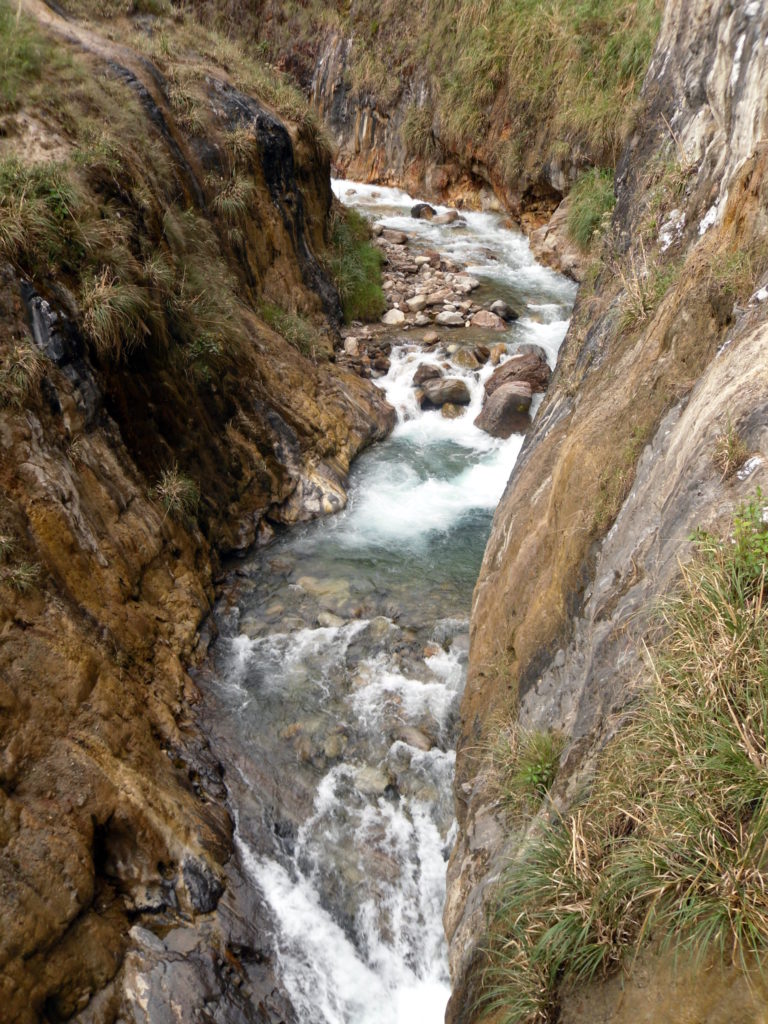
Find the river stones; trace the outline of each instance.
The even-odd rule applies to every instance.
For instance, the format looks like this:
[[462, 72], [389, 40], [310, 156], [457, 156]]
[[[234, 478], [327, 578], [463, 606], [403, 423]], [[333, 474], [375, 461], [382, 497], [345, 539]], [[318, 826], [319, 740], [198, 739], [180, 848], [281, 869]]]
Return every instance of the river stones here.
[[424, 346], [431, 347], [439, 343], [440, 339], [439, 334], [433, 330], [429, 330], [423, 335], [422, 342]]
[[527, 381], [513, 381], [499, 386], [489, 395], [481, 412], [474, 422], [478, 428], [497, 438], [507, 438], [513, 433], [524, 433], [530, 424], [530, 419], [528, 413], [532, 398], [532, 389]]
[[404, 311], [394, 308], [387, 311], [381, 318], [381, 323], [390, 326], [396, 326], [402, 324], [405, 320], [405, 316]]
[[464, 327], [464, 318], [460, 313], [448, 311], [445, 311], [438, 314], [435, 319], [436, 323], [442, 326], [455, 327]]
[[412, 384], [417, 387], [421, 387], [426, 381], [442, 377], [443, 374], [439, 367], [432, 364], [422, 363], [417, 367], [412, 379]]
[[467, 295], [469, 294], [480, 286], [480, 282], [478, 279], [465, 275], [457, 275], [454, 279], [453, 283], [456, 291], [462, 295]]
[[439, 225], [445, 225], [457, 222], [460, 218], [459, 213], [455, 210], [449, 210], [442, 214], [434, 216], [432, 219], [432, 223]]
[[435, 407], [441, 407], [447, 403], [458, 405], [467, 405], [470, 401], [470, 395], [467, 385], [463, 380], [456, 378], [442, 378], [435, 380], [429, 380], [424, 383], [421, 404], [422, 408]]
[[466, 348], [459, 348], [452, 356], [452, 361], [455, 365], [467, 370], [476, 370], [481, 365], [473, 350]]
[[507, 346], [501, 342], [500, 344], [494, 345], [490, 350], [490, 360], [493, 366], [499, 365], [500, 360], [507, 354]]
[[427, 305], [427, 295], [420, 293], [406, 300], [406, 304], [409, 310], [416, 313], [422, 311]]
[[537, 354], [517, 352], [497, 368], [485, 384], [485, 392], [487, 396], [492, 395], [500, 386], [516, 381], [523, 381], [530, 385], [533, 392], [545, 392], [550, 379], [551, 372], [546, 361]]
[[416, 203], [411, 209], [410, 216], [415, 219], [433, 220], [437, 212], [427, 203]]
[[488, 310], [480, 310], [471, 317], [470, 324], [475, 327], [496, 330], [506, 330], [506, 325], [503, 319], [495, 313]]
[[384, 228], [381, 233], [381, 237], [392, 244], [397, 245], [406, 245], [408, 241], [408, 237], [404, 232], [388, 228]]
[[490, 311], [496, 314], [497, 316], [506, 321], [518, 320], [518, 313], [510, 307], [507, 303], [502, 300], [495, 300], [490, 307]]

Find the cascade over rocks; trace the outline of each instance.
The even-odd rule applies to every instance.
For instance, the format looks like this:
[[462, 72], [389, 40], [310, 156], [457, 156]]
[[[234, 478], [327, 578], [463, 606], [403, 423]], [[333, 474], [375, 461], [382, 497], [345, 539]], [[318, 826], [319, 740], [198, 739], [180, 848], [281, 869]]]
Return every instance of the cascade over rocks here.
[[423, 396], [421, 402], [422, 408], [433, 407], [440, 407], [448, 403], [452, 405], [467, 405], [470, 401], [470, 393], [464, 381], [457, 378], [429, 379], [422, 384]]

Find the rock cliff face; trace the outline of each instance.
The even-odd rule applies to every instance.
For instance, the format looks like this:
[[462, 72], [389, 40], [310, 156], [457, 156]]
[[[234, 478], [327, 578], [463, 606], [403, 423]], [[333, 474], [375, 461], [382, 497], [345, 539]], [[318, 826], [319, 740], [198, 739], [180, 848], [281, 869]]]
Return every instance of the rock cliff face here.
[[[616, 212], [590, 283], [584, 284], [551, 387], [500, 504], [474, 596], [469, 677], [463, 704], [457, 783], [460, 836], [450, 864], [446, 920], [455, 988], [447, 1019], [470, 1022], [479, 984], [477, 948], [485, 929], [486, 901], [503, 865], [520, 850], [525, 835], [507, 828], [482, 769], [482, 755], [500, 719], [513, 719], [526, 729], [562, 730], [567, 739], [552, 797], [565, 810], [609, 737], [619, 728], [634, 687], [647, 673], [642, 644], [655, 608], [689, 551], [688, 538], [697, 527], [716, 528], [759, 484], [765, 489], [768, 292], [765, 288], [768, 179], [768, 104], [766, 97], [768, 15], [763, 4], [669, 0], [642, 96], [644, 111], [618, 165]], [[561, 995], [562, 1015], [569, 1021], [679, 1020], [705, 1005], [708, 1019], [762, 1019], [766, 1005], [726, 992], [735, 979], [727, 973], [708, 980], [705, 995], [697, 978], [671, 977], [652, 956], [628, 978]], [[712, 459], [717, 438], [734, 431], [750, 456], [728, 478]]]
[[[293, 1019], [274, 987], [270, 956], [260, 936], [264, 912], [242, 884], [219, 762], [202, 737], [194, 715], [199, 693], [185, 670], [206, 647], [215, 576], [221, 554], [243, 549], [281, 524], [340, 508], [350, 461], [361, 448], [391, 429], [393, 414], [373, 386], [327, 362], [339, 301], [319, 262], [330, 204], [328, 159], [309, 127], [284, 122], [254, 95], [236, 89], [222, 68], [209, 67], [199, 80], [201, 118], [191, 131], [175, 118], [172, 83], [149, 59], [31, 1], [21, 22], [29, 80], [13, 103], [3, 94], [1, 237], [19, 223], [18, 245], [0, 267], [0, 879], [4, 924], [0, 941], [0, 1015], [7, 1021], [192, 1020], [204, 1004], [212, 1018], [234, 1021]], [[122, 331], [122, 319], [92, 297], [105, 289], [139, 303], [142, 342], [123, 349], [98, 344], [96, 311]], [[261, 301], [287, 300], [314, 325], [314, 359], [304, 355], [260, 319]], [[236, 232], [222, 217], [221, 182], [233, 173], [227, 144], [239, 140], [250, 205]], [[81, 265], [98, 245], [104, 267], [81, 287], [56, 248], [68, 232], [82, 240]], [[195, 348], [186, 338], [181, 303], [189, 316], [221, 315], [217, 328], [232, 347], [224, 351], [216, 337]], [[33, 203], [40, 216], [53, 208], [63, 225], [47, 260], [38, 249], [44, 224], [22, 219]], [[105, 134], [85, 153], [74, 114], [85, 111], [123, 136]], [[137, 274], [143, 252], [147, 276], [142, 293], [117, 287]], [[39, 181], [56, 182], [63, 209], [35, 190]], [[213, 286], [229, 281], [226, 308], [206, 288], [206, 276]], [[151, 289], [168, 287], [170, 298], [157, 316]], [[29, 172], [22, 203], [13, 206], [14, 182]], [[204, 276], [189, 290], [197, 252]], [[168, 285], [180, 252], [187, 268]], [[121, 160], [100, 164], [122, 142]], [[83, 218], [68, 228], [75, 200]], [[129, 155], [140, 168], [131, 180]]]

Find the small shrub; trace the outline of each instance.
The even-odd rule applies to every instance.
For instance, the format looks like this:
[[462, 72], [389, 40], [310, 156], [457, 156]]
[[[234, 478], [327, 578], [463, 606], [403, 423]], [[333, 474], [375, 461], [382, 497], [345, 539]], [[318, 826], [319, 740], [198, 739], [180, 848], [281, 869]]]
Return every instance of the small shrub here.
[[583, 173], [575, 183], [569, 195], [568, 230], [571, 237], [583, 250], [589, 249], [596, 234], [601, 231], [615, 204], [615, 198], [613, 186], [613, 175], [610, 171], [594, 168]]
[[80, 221], [84, 214], [82, 197], [66, 166], [60, 163], [48, 163], [27, 165], [13, 157], [0, 160], [0, 255], [29, 274], [55, 266], [74, 269], [83, 258], [83, 251]]
[[200, 499], [200, 493], [198, 485], [189, 477], [184, 474], [179, 470], [178, 466], [175, 462], [169, 469], [163, 470], [160, 479], [153, 489], [154, 496], [158, 499], [164, 510], [164, 519], [169, 515], [184, 523], [188, 523], [195, 519]]
[[234, 174], [228, 181], [220, 183], [220, 187], [213, 199], [211, 204], [214, 210], [229, 224], [236, 224], [245, 217], [252, 204], [256, 190], [253, 180], [240, 174]]
[[615, 268], [624, 288], [622, 299], [622, 311], [619, 323], [620, 331], [629, 330], [649, 320], [668, 291], [676, 281], [681, 271], [681, 264], [677, 263], [664, 264], [658, 260], [649, 261], [641, 240], [640, 256], [630, 255], [626, 267], [619, 266]]
[[725, 431], [719, 434], [715, 440], [713, 451], [713, 460], [717, 469], [721, 472], [723, 480], [731, 478], [745, 462], [749, 455], [749, 450], [729, 418]]
[[370, 227], [367, 220], [355, 210], [336, 210], [332, 216], [331, 242], [325, 258], [326, 266], [339, 292], [346, 322], [354, 320], [372, 321], [378, 319], [387, 307], [381, 284], [382, 254], [370, 241]]

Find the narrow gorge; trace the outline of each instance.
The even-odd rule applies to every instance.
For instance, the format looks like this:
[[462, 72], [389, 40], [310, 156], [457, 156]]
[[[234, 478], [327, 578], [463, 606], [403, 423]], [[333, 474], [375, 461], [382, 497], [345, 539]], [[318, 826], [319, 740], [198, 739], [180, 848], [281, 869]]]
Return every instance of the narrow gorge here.
[[21, 1024], [229, 1024], [565, 1024], [698, 1021], [758, 1024], [768, 1011], [764, 964], [768, 933], [768, 663], [765, 646], [768, 251], [768, 9], [756, 0], [506, 0], [324, 4], [319, 0], [0, 0], [0, 921], [0, 1020]]

